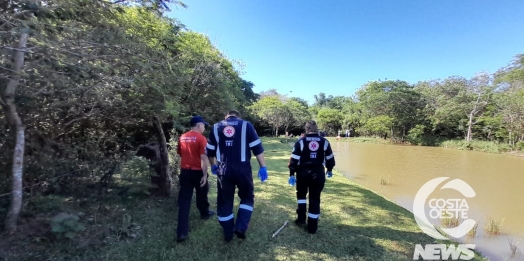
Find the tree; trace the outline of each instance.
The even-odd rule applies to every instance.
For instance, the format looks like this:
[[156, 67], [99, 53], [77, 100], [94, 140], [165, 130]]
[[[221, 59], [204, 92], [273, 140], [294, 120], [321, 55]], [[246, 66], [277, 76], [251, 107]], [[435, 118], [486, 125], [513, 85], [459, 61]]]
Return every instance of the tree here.
[[342, 110], [345, 104], [349, 102], [347, 97], [341, 96], [336, 96], [331, 99], [330, 98], [325, 106], [328, 108], [340, 110]]
[[472, 131], [473, 125], [477, 124], [479, 121], [474, 121], [475, 117], [483, 112], [488, 103], [489, 96], [492, 91], [490, 80], [490, 76], [486, 73], [476, 75], [473, 79], [472, 78], [469, 82], [467, 86], [467, 94], [471, 97], [468, 106], [468, 128], [466, 136], [466, 141], [469, 142], [471, 141], [473, 136]]
[[364, 119], [362, 116], [362, 105], [353, 99], [352, 98], [348, 98], [341, 111], [343, 116], [342, 128], [357, 130], [364, 124]]
[[328, 132], [335, 133], [341, 128], [343, 117], [342, 113], [338, 110], [334, 109], [323, 108], [318, 111], [317, 120], [317, 124], [319, 125], [320, 129], [326, 130]]
[[15, 143], [13, 152], [12, 177], [11, 203], [6, 220], [6, 230], [10, 233], [15, 233], [17, 226], [17, 222], [22, 205], [22, 190], [23, 168], [25, 141], [25, 130], [21, 119], [17, 111], [15, 100], [16, 90], [19, 84], [23, 65], [24, 67], [24, 59], [29, 33], [29, 28], [24, 28], [20, 31], [20, 35], [17, 48], [14, 50], [13, 77], [9, 81], [0, 100], [0, 104], [2, 107], [8, 121], [9, 127], [15, 136]]
[[466, 138], [467, 117], [469, 110], [467, 104], [471, 101], [466, 93], [468, 81], [462, 77], [452, 76], [440, 81], [435, 81], [419, 83], [417, 89], [422, 95], [422, 99], [426, 102], [425, 113], [429, 117], [430, 124], [430, 128], [434, 134], [452, 137], [462, 134]]
[[[185, 31], [178, 21], [164, 17], [165, 3], [179, 3], [175, 1], [107, 1], [93, 0], [19, 1], [0, 1], [0, 37], [4, 47], [0, 49], [0, 57], [3, 57], [0, 73], [0, 91], [3, 100], [0, 130], [1, 143], [0, 158], [0, 170], [13, 169], [12, 159], [13, 151], [3, 148], [22, 144], [21, 140], [25, 142], [25, 153], [23, 157], [24, 182], [29, 186], [45, 180], [60, 186], [64, 193], [81, 191], [77, 178], [94, 183], [107, 178], [109, 171], [144, 144], [159, 139], [149, 119], [158, 117], [167, 142], [173, 125], [181, 126], [196, 112], [211, 120], [223, 119], [223, 109], [238, 108], [249, 96], [248, 90], [230, 61], [203, 35]], [[9, 58], [19, 42], [20, 34], [28, 25], [32, 34], [28, 37], [24, 66], [19, 70]], [[13, 133], [17, 129], [6, 124], [13, 111], [9, 104], [16, 104], [16, 112], [23, 121], [24, 138], [19, 140]], [[22, 188], [16, 174], [6, 180]], [[55, 177], [74, 171], [74, 177], [67, 177], [69, 182]], [[1, 180], [0, 194], [11, 191]], [[15, 89], [9, 82], [13, 80], [19, 83]], [[11, 207], [17, 207], [14, 201]]]
[[305, 106], [304, 104], [300, 99], [296, 98], [291, 98], [286, 101], [285, 105], [290, 113], [291, 115], [290, 121], [287, 122], [286, 128], [285, 130], [287, 134], [288, 128], [289, 127], [296, 127], [300, 128], [303, 127], [306, 122], [311, 119], [311, 116], [308, 111], [307, 102]]
[[279, 128], [283, 127], [291, 121], [292, 115], [288, 108], [275, 94], [271, 96], [265, 96], [251, 106], [250, 105], [251, 112], [269, 123], [273, 128], [276, 137], [278, 133]]
[[390, 130], [392, 128], [393, 122], [393, 118], [390, 117], [385, 115], [381, 115], [368, 119], [365, 125], [362, 127], [364, 132], [366, 132], [370, 134], [377, 135], [382, 137], [387, 140], [387, 134]]
[[318, 107], [322, 107], [327, 106], [327, 105], [333, 98], [332, 94], [331, 96], [330, 94], [327, 98], [325, 93], [322, 92], [317, 95], [314, 95], [315, 103], [312, 105]]
[[420, 116], [419, 112], [423, 107], [420, 95], [415, 91], [413, 86], [404, 81], [397, 80], [397, 81], [387, 80], [389, 81], [377, 81], [369, 82], [357, 91], [357, 100], [361, 103], [364, 122], [371, 118], [379, 116], [387, 116], [393, 121], [391, 127], [391, 139], [394, 135], [394, 130], [401, 134], [403, 140], [406, 133], [420, 121]]

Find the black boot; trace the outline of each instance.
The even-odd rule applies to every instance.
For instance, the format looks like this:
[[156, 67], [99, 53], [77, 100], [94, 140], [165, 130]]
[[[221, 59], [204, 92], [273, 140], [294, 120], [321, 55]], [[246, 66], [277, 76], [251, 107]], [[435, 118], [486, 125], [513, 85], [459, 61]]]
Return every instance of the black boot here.
[[210, 210], [209, 210], [207, 214], [208, 215], [201, 215], [201, 219], [204, 220], [206, 220], [213, 216], [215, 213], [214, 211]]
[[236, 231], [234, 232], [238, 238], [242, 239], [246, 239], [246, 237], [245, 232], [241, 231]]
[[313, 234], [315, 234], [317, 232], [318, 226], [318, 219], [308, 218], [307, 226], [308, 232], [308, 233]]

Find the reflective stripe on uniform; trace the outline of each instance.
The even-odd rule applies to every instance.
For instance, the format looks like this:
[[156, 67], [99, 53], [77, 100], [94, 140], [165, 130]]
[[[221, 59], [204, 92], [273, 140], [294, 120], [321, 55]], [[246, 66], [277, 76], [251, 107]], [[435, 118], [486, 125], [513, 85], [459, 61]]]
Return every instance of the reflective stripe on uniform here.
[[218, 124], [215, 124], [214, 127], [214, 133], [216, 141], [217, 147], [216, 155], [216, 159], [219, 163], [220, 161], [220, 152], [219, 147], [220, 149], [219, 143], [218, 126]]
[[329, 143], [326, 139], [324, 145], [324, 151], [326, 151], [328, 149]]
[[215, 146], [211, 145], [212, 144], [207, 143], [206, 148], [213, 150], [215, 150]]
[[326, 156], [326, 159], [328, 160], [334, 157], [334, 155], [332, 154], [328, 156]]
[[300, 160], [300, 156], [293, 154], [291, 154], [291, 158], [298, 160]]
[[299, 141], [300, 147], [301, 152], [302, 152], [304, 147], [303, 140], [301, 140]]
[[234, 215], [232, 214], [226, 217], [222, 217], [218, 216], [218, 220], [221, 221], [227, 221], [234, 218]]
[[245, 162], [246, 160], [246, 130], [247, 122], [245, 121], [244, 120], [242, 124], [241, 137], [241, 162]]
[[240, 203], [239, 208], [251, 211], [253, 211], [253, 207], [248, 205], [242, 204], [241, 205]]
[[297, 202], [299, 204], [306, 204], [307, 202], [307, 200], [305, 199], [298, 199]]
[[250, 149], [251, 148], [261, 143], [261, 141], [262, 140], [258, 139], [254, 141], [250, 143], [249, 144]]
[[317, 219], [319, 218], [320, 214], [316, 214], [308, 213], [308, 217], [310, 218]]

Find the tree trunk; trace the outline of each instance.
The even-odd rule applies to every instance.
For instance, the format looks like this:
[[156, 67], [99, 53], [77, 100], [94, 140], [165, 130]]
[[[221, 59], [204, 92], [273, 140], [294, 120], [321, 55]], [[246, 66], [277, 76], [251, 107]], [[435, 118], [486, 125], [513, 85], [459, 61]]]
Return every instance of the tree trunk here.
[[160, 184], [160, 188], [163, 194], [168, 197], [171, 197], [172, 181], [170, 174], [169, 158], [168, 156], [166, 139], [162, 128], [159, 119], [154, 115], [152, 119], [156, 130], [160, 145], [159, 147], [160, 155], [160, 176], [161, 180]]
[[468, 127], [468, 129], [466, 137], [466, 141], [469, 142], [471, 141], [472, 137], [472, 128], [473, 122], [474, 112], [472, 111], [469, 116]]
[[26, 44], [27, 43], [29, 30], [24, 28], [21, 32], [17, 49], [14, 55], [14, 66], [13, 68], [14, 74], [8, 83], [4, 92], [3, 97], [0, 101], [9, 125], [10, 131], [14, 130], [15, 140], [15, 145], [13, 153], [12, 180], [12, 189], [11, 204], [6, 219], [5, 227], [8, 233], [14, 233], [17, 228], [17, 221], [21, 210], [23, 194], [22, 195], [23, 167], [23, 161], [25, 141], [24, 127], [16, 109], [15, 98], [16, 89], [19, 84], [21, 71], [24, 64], [24, 59]]

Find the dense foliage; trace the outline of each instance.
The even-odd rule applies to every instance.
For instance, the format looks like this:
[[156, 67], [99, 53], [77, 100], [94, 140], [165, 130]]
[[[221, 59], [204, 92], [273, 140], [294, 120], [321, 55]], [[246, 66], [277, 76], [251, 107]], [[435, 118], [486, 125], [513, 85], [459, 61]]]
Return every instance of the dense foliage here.
[[[242, 78], [232, 62], [212, 44], [206, 36], [186, 29], [180, 22], [165, 15], [168, 4], [184, 5], [177, 1], [132, 1], [66, 0], [33, 1], [13, 0], [0, 3], [0, 31], [1, 47], [0, 94], [4, 93], [8, 81], [17, 75], [21, 78], [15, 93], [16, 108], [25, 128], [24, 187], [74, 171], [72, 175], [51, 181], [50, 187], [57, 187], [62, 192], [81, 191], [75, 185], [78, 180], [96, 182], [117, 164], [136, 152], [138, 146], [157, 140], [150, 117], [156, 116], [164, 123], [164, 130], [168, 135], [173, 129], [181, 133], [192, 115], [199, 114], [211, 122], [223, 119], [225, 110], [238, 109], [247, 113], [245, 108], [258, 97], [252, 90], [254, 84]], [[9, 123], [5, 113], [0, 113], [0, 194], [8, 193], [14, 143], [13, 129]], [[29, 30], [24, 66], [18, 74], [14, 69], [14, 55], [22, 30]]]

